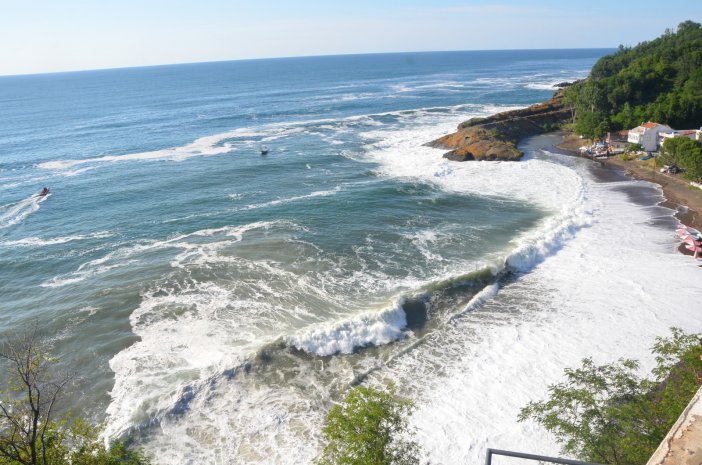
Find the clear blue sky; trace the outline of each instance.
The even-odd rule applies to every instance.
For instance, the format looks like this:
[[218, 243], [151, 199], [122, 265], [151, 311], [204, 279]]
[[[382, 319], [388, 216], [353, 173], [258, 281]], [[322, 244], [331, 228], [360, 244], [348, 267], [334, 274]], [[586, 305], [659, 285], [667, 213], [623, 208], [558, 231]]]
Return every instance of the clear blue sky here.
[[406, 51], [615, 47], [620, 44], [633, 45], [643, 40], [652, 39], [686, 19], [702, 22], [701, 0], [639, 1], [599, 0], [580, 1], [558, 0], [519, 1], [515, 0], [478, 1], [422, 0], [229, 0], [0, 0], [0, 75], [267, 57]]

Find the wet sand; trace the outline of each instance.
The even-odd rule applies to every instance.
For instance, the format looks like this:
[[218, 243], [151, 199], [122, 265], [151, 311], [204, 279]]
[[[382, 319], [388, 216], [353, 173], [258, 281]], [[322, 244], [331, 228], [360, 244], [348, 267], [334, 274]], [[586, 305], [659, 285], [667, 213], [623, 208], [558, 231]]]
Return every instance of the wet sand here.
[[[633, 178], [643, 180], [657, 184], [662, 187], [664, 199], [659, 205], [675, 211], [674, 216], [683, 224], [702, 230], [702, 191], [693, 187], [686, 181], [676, 176], [663, 174], [636, 160], [627, 161], [615, 156], [605, 160], [593, 160], [592, 174], [602, 182], [615, 182]], [[570, 132], [557, 132], [553, 134], [561, 141], [554, 145], [554, 150], [560, 153], [576, 156], [580, 156], [579, 148], [587, 142]], [[644, 189], [622, 186], [621, 190], [626, 193], [633, 202], [640, 205], [652, 205], [651, 196], [657, 193], [648, 192]], [[677, 250], [684, 255], [694, 255], [681, 243]]]
[[[612, 176], [618, 176], [617, 172], [639, 179], [661, 185], [665, 199], [660, 205], [676, 210], [676, 218], [686, 225], [702, 231], [702, 191], [693, 187], [686, 181], [677, 176], [663, 174], [643, 164], [637, 160], [626, 161], [618, 157], [612, 157], [606, 160], [597, 160], [592, 163], [600, 164], [603, 168], [608, 168]], [[556, 147], [563, 152], [579, 156], [578, 148], [586, 142], [571, 133], [560, 133], [562, 140]], [[607, 178], [606, 172], [600, 175]], [[597, 170], [602, 172], [607, 170]]]

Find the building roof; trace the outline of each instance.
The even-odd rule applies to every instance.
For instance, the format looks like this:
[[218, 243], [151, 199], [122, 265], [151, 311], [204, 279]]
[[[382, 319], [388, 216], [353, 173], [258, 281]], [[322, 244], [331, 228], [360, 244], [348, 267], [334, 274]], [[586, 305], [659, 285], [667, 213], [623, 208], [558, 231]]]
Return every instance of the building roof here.
[[643, 123], [641, 125], [637, 127], [630, 130], [630, 132], [643, 133], [648, 129], [654, 129], [660, 126], [661, 127], [666, 128], [669, 130], [673, 131], [673, 129], [666, 125], [655, 122], [649, 122], [651, 121]]

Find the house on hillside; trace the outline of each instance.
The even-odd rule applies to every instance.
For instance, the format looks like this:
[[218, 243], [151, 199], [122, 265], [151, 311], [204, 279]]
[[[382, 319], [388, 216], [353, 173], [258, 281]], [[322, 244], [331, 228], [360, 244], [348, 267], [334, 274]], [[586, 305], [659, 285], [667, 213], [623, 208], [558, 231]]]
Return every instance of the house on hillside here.
[[623, 130], [616, 132], [608, 132], [607, 135], [606, 141], [613, 150], [621, 149], [625, 149], [628, 141], [628, 130]]
[[675, 130], [670, 133], [663, 132], [659, 133], [658, 140], [658, 146], [661, 148], [665, 140], [676, 137], [685, 137], [689, 138], [693, 140], [697, 140], [699, 130]]
[[629, 130], [627, 139], [629, 143], [640, 144], [644, 151], [656, 151], [659, 146], [659, 134], [664, 133], [674, 133], [673, 129], [668, 126], [653, 122], [646, 122], [633, 129]]

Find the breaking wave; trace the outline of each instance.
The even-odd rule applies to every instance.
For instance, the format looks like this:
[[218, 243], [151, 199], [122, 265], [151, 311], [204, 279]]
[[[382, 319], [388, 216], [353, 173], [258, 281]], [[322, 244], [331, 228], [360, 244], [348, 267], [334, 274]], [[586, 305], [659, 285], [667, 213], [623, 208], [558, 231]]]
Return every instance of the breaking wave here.
[[379, 312], [369, 312], [345, 321], [318, 326], [296, 335], [285, 336], [284, 341], [290, 346], [313, 355], [326, 356], [337, 354], [351, 354], [355, 349], [370, 346], [381, 346], [406, 337], [407, 318], [403, 307], [405, 299], [400, 297], [392, 307]]

